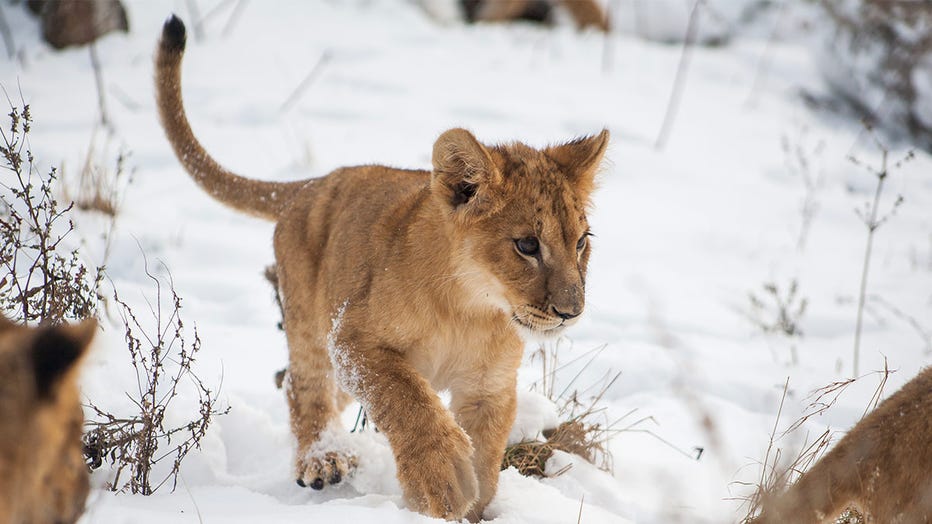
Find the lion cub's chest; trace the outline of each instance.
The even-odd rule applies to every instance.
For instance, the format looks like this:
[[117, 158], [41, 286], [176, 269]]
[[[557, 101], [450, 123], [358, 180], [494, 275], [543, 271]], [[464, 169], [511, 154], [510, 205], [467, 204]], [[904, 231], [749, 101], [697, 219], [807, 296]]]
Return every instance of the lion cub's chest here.
[[459, 382], [464, 380], [474, 383], [486, 382], [492, 374], [497, 375], [503, 372], [507, 377], [509, 368], [516, 367], [520, 360], [523, 349], [523, 343], [514, 330], [504, 322], [487, 321], [479, 322], [468, 322], [462, 321], [449, 325], [438, 325], [421, 340], [409, 347], [408, 359], [418, 372], [427, 379], [436, 390], [444, 390], [455, 386]]

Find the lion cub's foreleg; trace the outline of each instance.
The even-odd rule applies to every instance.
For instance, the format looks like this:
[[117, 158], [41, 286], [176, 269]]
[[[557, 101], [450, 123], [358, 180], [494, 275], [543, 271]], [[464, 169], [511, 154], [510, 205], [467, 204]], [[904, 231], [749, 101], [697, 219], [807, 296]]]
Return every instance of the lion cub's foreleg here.
[[515, 418], [516, 406], [516, 385], [513, 376], [502, 387], [490, 388], [480, 382], [453, 392], [451, 408], [455, 414], [456, 420], [472, 439], [474, 451], [473, 463], [479, 486], [479, 494], [478, 498], [468, 513], [469, 520], [473, 522], [479, 521], [485, 508], [496, 492], [501, 464], [508, 437]]
[[363, 403], [371, 420], [388, 439], [396, 461], [398, 478], [402, 486], [406, 502], [410, 508], [429, 516], [451, 519], [461, 519], [477, 499], [478, 491], [476, 475], [472, 464], [473, 451], [470, 439], [441, 402], [427, 381], [396, 351], [366, 345], [357, 341], [342, 340], [332, 350], [341, 384]]

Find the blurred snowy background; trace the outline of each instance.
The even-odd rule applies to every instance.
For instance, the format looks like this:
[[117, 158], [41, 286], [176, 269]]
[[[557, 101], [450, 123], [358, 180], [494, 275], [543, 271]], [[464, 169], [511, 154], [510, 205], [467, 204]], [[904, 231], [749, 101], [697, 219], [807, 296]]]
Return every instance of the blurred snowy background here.
[[[456, 0], [140, 1], [125, 2], [129, 31], [108, 34], [95, 43], [108, 124], [103, 126], [91, 58], [87, 46], [55, 50], [43, 41], [40, 23], [20, 1], [0, 4], [7, 57], [0, 60], [0, 84], [13, 105], [29, 104], [34, 121], [29, 144], [41, 174], [57, 166], [63, 201], [81, 194], [81, 172], [111, 180], [106, 194], [116, 195], [116, 215], [76, 210], [69, 241], [89, 267], [106, 265], [105, 289], [115, 288], [146, 325], [157, 292], [145, 269], [177, 289], [189, 342], [195, 325], [202, 344], [193, 368], [230, 412], [214, 419], [200, 445], [184, 461], [174, 493], [166, 486], [150, 497], [105, 491], [115, 472], [108, 464], [96, 471], [84, 522], [425, 522], [431, 520], [404, 509], [387, 442], [371, 429], [346, 436], [362, 462], [356, 476], [337, 489], [318, 493], [295, 486], [291, 471], [292, 443], [284, 398], [272, 380], [287, 358], [272, 289], [261, 274], [272, 259], [271, 225], [228, 211], [195, 187], [173, 156], [158, 123], [152, 92], [152, 56], [164, 19], [174, 11], [190, 26], [183, 89], [191, 125], [207, 149], [227, 167], [251, 177], [281, 181], [322, 175], [339, 166], [370, 163], [429, 169], [432, 141], [447, 128], [465, 126], [484, 142], [520, 140], [536, 147], [609, 128], [613, 137], [591, 218], [594, 234], [586, 317], [558, 343], [529, 347], [520, 373], [521, 405], [515, 439], [533, 438], [561, 417], [556, 408], [573, 396], [586, 407], [601, 393], [590, 421], [601, 423], [611, 460], [606, 472], [571, 454], [554, 453], [543, 479], [506, 470], [486, 518], [500, 523], [719, 523], [740, 521], [775, 448], [787, 460], [828, 430], [843, 432], [863, 415], [889, 366], [886, 396], [932, 360], [932, 17], [926, 2], [710, 0], [609, 0], [610, 32], [576, 28], [566, 6], [552, 5], [550, 26], [527, 22], [466, 24]], [[133, 412], [127, 393], [137, 389], [118, 309], [111, 300], [102, 310], [105, 327], [82, 377], [86, 399], [114, 413]], [[813, 390], [855, 377], [833, 405], [781, 438], [781, 434], [812, 409]], [[198, 395], [184, 388], [166, 416], [171, 423], [197, 417]], [[872, 205], [885, 220], [873, 233], [863, 307], [859, 307]], [[859, 308], [863, 316], [857, 372], [854, 351]], [[876, 192], [886, 149], [889, 174]], [[358, 415], [355, 405], [344, 414], [349, 429]], [[894, 166], [912, 150], [916, 158]]]

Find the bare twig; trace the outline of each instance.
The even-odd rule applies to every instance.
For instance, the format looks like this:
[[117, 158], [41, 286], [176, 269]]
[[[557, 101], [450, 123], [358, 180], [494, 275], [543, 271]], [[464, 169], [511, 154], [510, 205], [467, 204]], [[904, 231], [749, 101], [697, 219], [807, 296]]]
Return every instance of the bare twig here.
[[74, 228], [69, 216], [74, 204], [62, 206], [56, 199], [53, 189], [57, 179], [57, 171], [54, 167], [44, 176], [35, 169], [35, 160], [28, 146], [28, 137], [32, 121], [28, 103], [20, 109], [11, 104], [9, 128], [0, 128], [0, 155], [5, 168], [12, 176], [0, 185], [0, 234], [0, 308], [15, 320], [25, 323], [60, 323], [68, 319], [84, 319], [95, 315], [99, 297], [98, 290], [102, 275], [102, 267], [92, 274], [82, 262], [76, 249], [68, 250], [63, 243]]
[[196, 41], [200, 42], [204, 41], [203, 19], [201, 16], [197, 0], [186, 0], [187, 7], [191, 18], [193, 33]]
[[202, 28], [207, 25], [207, 23], [221, 12], [227, 8], [232, 5], [235, 0], [221, 0], [208, 10], [200, 19], [200, 24]]
[[2, 36], [7, 53], [8, 59], [12, 60], [15, 55], [15, 43], [4, 13], [2, 4], [0, 6], [0, 36]]
[[[863, 211], [855, 210], [867, 229], [867, 238], [864, 255], [859, 289], [853, 358], [853, 374], [858, 376], [859, 368], [859, 358], [864, 309], [874, 236], [878, 228], [886, 222], [903, 202], [903, 196], [898, 196], [891, 208], [885, 215], [879, 216], [880, 201], [886, 178], [889, 174], [888, 167], [888, 150], [873, 133], [870, 133], [881, 152], [881, 165], [879, 169], [864, 165], [864, 167], [876, 177], [877, 183], [873, 200]], [[910, 151], [904, 158], [895, 163], [893, 167], [897, 168], [914, 157], [914, 153]], [[849, 159], [856, 165], [862, 165], [855, 157]]]
[[755, 96], [763, 84], [770, 69], [773, 44], [776, 40], [780, 29], [788, 9], [791, 0], [783, 0], [780, 5], [776, 18], [765, 43], [765, 46], [759, 59], [752, 82], [752, 86], [745, 102], [746, 107], [753, 104]]
[[924, 352], [928, 354], [932, 353], [932, 332], [921, 323], [914, 317], [904, 312], [877, 294], [868, 295], [868, 300], [879, 305], [896, 317], [909, 325], [922, 340], [924, 347]]
[[223, 37], [229, 37], [236, 25], [245, 9], [248, 0], [237, 0], [236, 4], [221, 33]]
[[98, 94], [98, 102], [100, 114], [100, 121], [107, 129], [113, 129], [106, 106], [104, 81], [102, 74], [102, 68], [97, 53], [96, 46], [96, 42], [91, 42], [88, 47], [93, 71]]
[[687, 72], [698, 31], [699, 9], [704, 4], [704, 0], [695, 0], [689, 18], [682, 50], [665, 116], [655, 144], [655, 149], [663, 149], [677, 114], [680, 100], [685, 86]]
[[607, 24], [607, 28], [604, 32], [603, 37], [602, 70], [603, 74], [611, 71], [614, 61], [614, 48], [616, 36], [612, 28], [611, 20], [613, 15], [617, 12], [619, 0], [609, 0], [606, 6], [605, 17]]
[[[95, 414], [85, 422], [84, 451], [89, 466], [96, 468], [106, 461], [115, 467], [114, 477], [107, 487], [114, 491], [126, 490], [143, 495], [150, 495], [169, 482], [176, 488], [182, 462], [191, 450], [198, 448], [214, 416], [225, 414], [230, 410], [217, 408], [218, 393], [208, 388], [193, 370], [193, 364], [201, 343], [195, 326], [191, 343], [186, 340], [184, 326], [180, 313], [181, 302], [168, 272], [169, 305], [163, 303], [162, 281], [150, 273], [146, 260], [146, 274], [155, 285], [155, 302], [150, 309], [154, 326], [146, 330], [128, 304], [114, 291], [113, 300], [119, 307], [124, 326], [124, 336], [137, 380], [137, 392], [126, 395], [139, 412], [126, 416], [116, 416], [91, 402], [86, 406]], [[166, 427], [165, 417], [173, 401], [181, 392], [179, 388], [183, 382], [191, 385], [199, 404], [198, 417], [177, 427]], [[168, 474], [160, 480], [153, 479], [154, 466], [169, 457], [172, 461]], [[123, 472], [129, 472], [129, 480], [121, 481]]]
[[292, 92], [279, 109], [279, 113], [283, 114], [289, 111], [300, 98], [305, 90], [310, 87], [320, 74], [324, 67], [331, 58], [331, 54], [329, 50], [325, 50], [321, 55], [318, 60], [306, 76]]

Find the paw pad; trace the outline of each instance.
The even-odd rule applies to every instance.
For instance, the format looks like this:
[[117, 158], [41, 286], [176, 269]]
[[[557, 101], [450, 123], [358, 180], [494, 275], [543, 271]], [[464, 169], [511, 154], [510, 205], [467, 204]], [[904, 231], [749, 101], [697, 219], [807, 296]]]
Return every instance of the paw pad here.
[[310, 487], [315, 490], [321, 490], [328, 485], [336, 485], [353, 472], [358, 464], [358, 460], [355, 456], [339, 452], [328, 452], [321, 456], [311, 456], [306, 459], [304, 468], [298, 468], [301, 472], [296, 484], [302, 487]]

